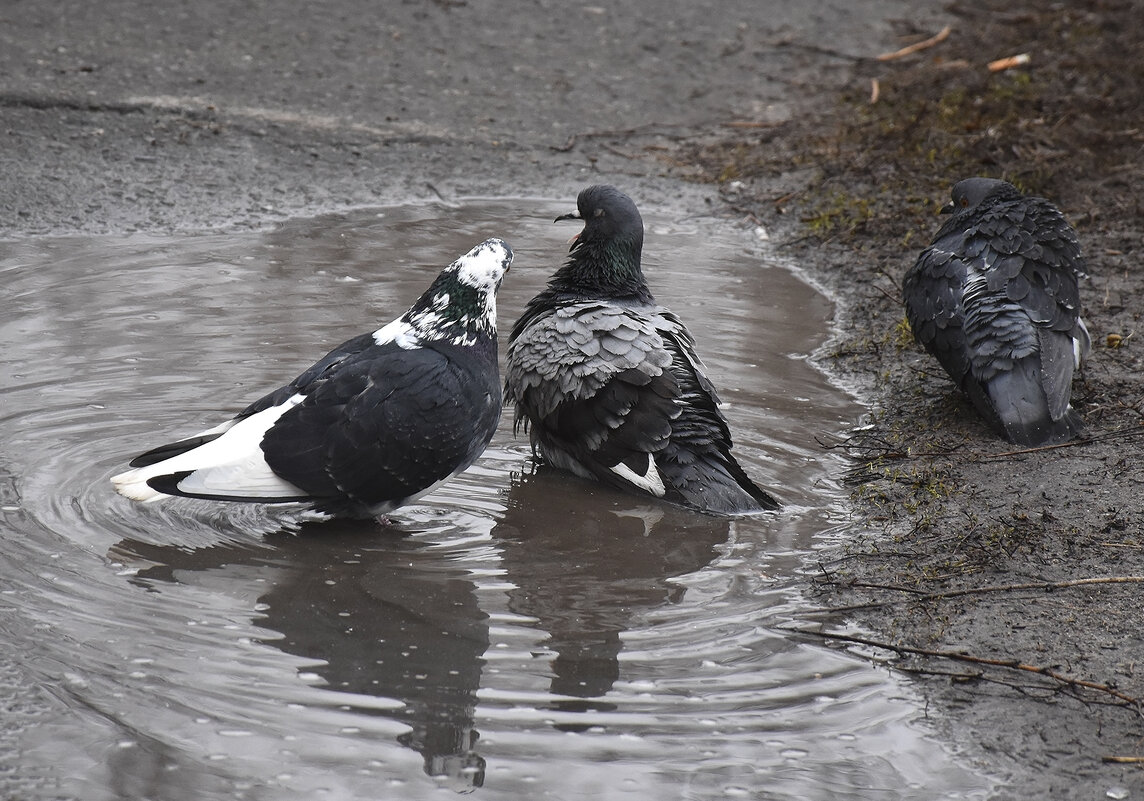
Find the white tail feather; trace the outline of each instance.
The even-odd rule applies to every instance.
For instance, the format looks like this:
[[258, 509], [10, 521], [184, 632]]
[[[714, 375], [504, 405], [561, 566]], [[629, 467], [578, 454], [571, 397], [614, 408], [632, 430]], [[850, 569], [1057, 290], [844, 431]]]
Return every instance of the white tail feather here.
[[195, 494], [241, 497], [297, 497], [305, 495], [304, 491], [277, 476], [266, 463], [260, 444], [265, 434], [283, 414], [302, 400], [303, 395], [295, 395], [280, 405], [263, 410], [232, 425], [219, 437], [191, 450], [157, 463], [118, 474], [110, 478], [117, 492], [135, 501], [150, 502], [169, 496], [154, 489], [147, 482], [156, 477], [186, 472], [191, 473], [178, 483], [180, 489]]
[[654, 457], [648, 454], [648, 469], [646, 475], [640, 475], [621, 462], [611, 467], [610, 470], [614, 473], [635, 486], [661, 499], [665, 494], [665, 485], [662, 477], [655, 463]]

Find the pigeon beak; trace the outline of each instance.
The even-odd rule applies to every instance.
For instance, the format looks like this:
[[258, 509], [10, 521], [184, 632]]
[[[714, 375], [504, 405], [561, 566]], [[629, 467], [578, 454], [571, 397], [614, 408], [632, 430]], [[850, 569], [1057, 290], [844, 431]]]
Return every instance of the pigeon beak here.
[[[554, 223], [566, 220], [582, 220], [582, 218], [578, 211], [561, 215], [554, 219]], [[579, 238], [580, 234], [581, 233], [578, 233], [568, 240], [569, 245], [573, 243]]]
[[940, 209], [939, 213], [944, 214], [950, 214], [954, 212], [955, 208], [955, 204], [951, 201], [945, 205]]

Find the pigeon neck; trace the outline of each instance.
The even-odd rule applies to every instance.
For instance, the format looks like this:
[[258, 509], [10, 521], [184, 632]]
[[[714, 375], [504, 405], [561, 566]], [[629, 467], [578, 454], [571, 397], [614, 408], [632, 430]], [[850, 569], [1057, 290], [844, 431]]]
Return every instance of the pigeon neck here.
[[494, 295], [467, 285], [446, 273], [441, 275], [405, 315], [405, 319], [422, 341], [447, 341], [455, 345], [472, 346], [483, 337], [495, 337], [496, 304]]
[[554, 276], [552, 288], [559, 291], [568, 291], [583, 297], [613, 299], [631, 298], [651, 303], [653, 299], [641, 269], [641, 257], [642, 242], [615, 239], [593, 241], [580, 238], [573, 247], [568, 261]]

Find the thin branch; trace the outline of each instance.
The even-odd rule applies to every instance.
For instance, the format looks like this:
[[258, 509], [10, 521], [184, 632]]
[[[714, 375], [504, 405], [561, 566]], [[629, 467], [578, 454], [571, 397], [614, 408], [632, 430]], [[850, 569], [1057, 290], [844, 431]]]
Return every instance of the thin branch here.
[[845, 583], [846, 588], [878, 589], [905, 593], [909, 593], [912, 597], [905, 599], [892, 599], [812, 610], [801, 615], [812, 615], [831, 614], [893, 605], [902, 603], [935, 601], [978, 594], [1031, 590], [1050, 591], [1082, 586], [1140, 583], [1144, 583], [1144, 576], [1115, 576], [1079, 579], [1056, 582], [1042, 582], [984, 586], [964, 588], [942, 592], [928, 592], [905, 586], [862, 582]]
[[970, 461], [988, 461], [1041, 452], [1082, 446], [1105, 441], [1144, 435], [1144, 424], [1124, 427], [1058, 444], [1012, 450], [994, 453], [964, 452], [969, 443], [960, 444], [946, 450], [934, 451], [907, 451], [857, 435], [843, 438], [836, 442], [828, 442], [821, 438], [816, 438], [820, 446], [827, 450], [862, 451], [876, 452], [874, 456], [861, 456], [853, 453], [852, 457], [869, 463], [879, 459], [892, 460], [908, 460], [933, 457], [951, 457], [957, 454]]
[[[548, 149], [558, 152], [567, 152], [572, 150], [580, 140], [585, 139], [616, 137], [625, 139], [658, 131], [663, 131], [673, 128], [673, 126], [657, 122], [651, 122], [629, 128], [585, 131], [574, 133], [561, 145], [550, 145]], [[664, 132], [665, 137], [671, 135]]]
[[875, 283], [873, 287], [885, 297], [895, 304], [900, 303], [900, 298]]
[[898, 59], [932, 47], [940, 43], [950, 36], [952, 28], [948, 25], [933, 36], [925, 40], [902, 48], [896, 51], [882, 54], [876, 57], [876, 61], [889, 61]]
[[1027, 664], [1015, 659], [997, 659], [982, 657], [951, 651], [941, 651], [896, 644], [850, 635], [799, 628], [782, 628], [784, 632], [801, 634], [892, 651], [897, 653], [945, 659], [973, 664], [992, 666], [1028, 672], [1045, 676], [1066, 686], [1083, 688], [1107, 694], [1118, 699], [1140, 711], [1141, 700], [1126, 694], [1108, 685], [1064, 675], [1049, 668]]
[[983, 682], [1008, 687], [1026, 695], [1034, 691], [1041, 693], [1056, 693], [1067, 691], [1070, 696], [1085, 704], [1090, 704], [1123, 707], [1123, 702], [1116, 700], [1104, 701], [1082, 697], [1076, 688], [1056, 685], [1011, 681], [995, 676], [991, 676], [981, 670], [961, 671], [944, 670], [889, 663], [881, 660], [878, 663], [907, 674], [915, 675], [941, 677], [958, 682]]
[[983, 460], [1005, 458], [1039, 452], [1057, 450], [1087, 444], [1097, 439], [1088, 437], [1062, 443], [1019, 449], [991, 454], [985, 454], [981, 456]]
[[991, 454], [981, 454], [982, 460], [1005, 458], [1013, 456], [1085, 445], [1096, 442], [1144, 434], [1144, 425], [1128, 426], [1062, 443], [1031, 448], [1021, 449]]
[[601, 149], [628, 160], [634, 160], [639, 158], [639, 156], [627, 153], [607, 143], [601, 143], [600, 145]]
[[836, 582], [840, 585], [844, 585], [847, 588], [878, 589], [912, 594], [919, 596], [927, 596], [933, 594], [927, 591], [901, 585], [854, 581], [855, 582]]

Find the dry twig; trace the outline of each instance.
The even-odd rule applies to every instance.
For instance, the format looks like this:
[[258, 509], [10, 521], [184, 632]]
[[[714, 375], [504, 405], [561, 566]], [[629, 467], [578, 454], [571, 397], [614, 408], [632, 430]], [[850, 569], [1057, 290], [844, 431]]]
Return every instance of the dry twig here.
[[892, 605], [901, 603], [934, 601], [984, 593], [1030, 590], [1050, 591], [1083, 586], [1138, 583], [1144, 583], [1144, 576], [1114, 576], [1089, 578], [1055, 582], [1041, 582], [998, 585], [965, 588], [943, 592], [928, 592], [905, 586], [860, 582], [846, 583], [847, 588], [879, 589], [911, 594], [909, 599], [893, 599], [812, 610], [801, 614], [807, 616], [831, 614]]
[[893, 52], [882, 54], [875, 58], [879, 61], [886, 61], [895, 60], [934, 46], [945, 40], [951, 33], [951, 26], [948, 25], [932, 37], [923, 41], [905, 47]]
[[723, 123], [724, 127], [739, 129], [750, 129], [773, 128], [779, 127], [782, 123], [781, 122], [767, 121], [735, 120]]
[[1016, 659], [997, 659], [982, 657], [951, 651], [941, 651], [891, 643], [850, 635], [799, 628], [784, 628], [783, 632], [800, 634], [886, 650], [904, 654], [943, 659], [981, 665], [1024, 671], [1044, 676], [1066, 686], [1086, 689], [1107, 694], [1141, 711], [1141, 700], [1122, 692], [1108, 685], [1064, 675], [1049, 668], [1024, 663]]
[[[1044, 693], [1059, 692], [1065, 689], [1059, 685], [1037, 684], [1024, 683], [1014, 680], [1009, 680], [996, 676], [990, 676], [983, 670], [958, 671], [934, 669], [896, 664], [889, 667], [911, 675], [930, 676], [947, 678], [952, 682], [982, 682], [1007, 687], [1026, 695], [1033, 691]], [[1123, 702], [1113, 699], [1106, 701], [1101, 701], [1080, 696], [1077, 688], [1071, 688], [1071, 695], [1084, 703], [1123, 707]]]
[[[612, 137], [626, 139], [637, 136], [660, 132], [664, 136], [670, 137], [674, 135], [669, 132], [673, 127], [657, 122], [649, 122], [635, 127], [620, 129], [596, 130], [574, 133], [561, 145], [550, 145], [549, 149], [556, 152], [570, 152], [581, 140]], [[632, 158], [621, 153], [626, 158]]]
[[[877, 442], [874, 438], [854, 436], [844, 438], [837, 442], [828, 442], [821, 438], [816, 439], [824, 449], [850, 451], [854, 457], [863, 461], [873, 461], [877, 459], [898, 460], [909, 460], [932, 457], [952, 457], [957, 454], [970, 461], [991, 461], [1047, 451], [1051, 451], [1083, 446], [1098, 442], [1144, 435], [1144, 423], [1119, 428], [1062, 443], [990, 453], [972, 452], [963, 444], [946, 450], [910, 451]], [[878, 452], [874, 458], [852, 453], [863, 450]]]

